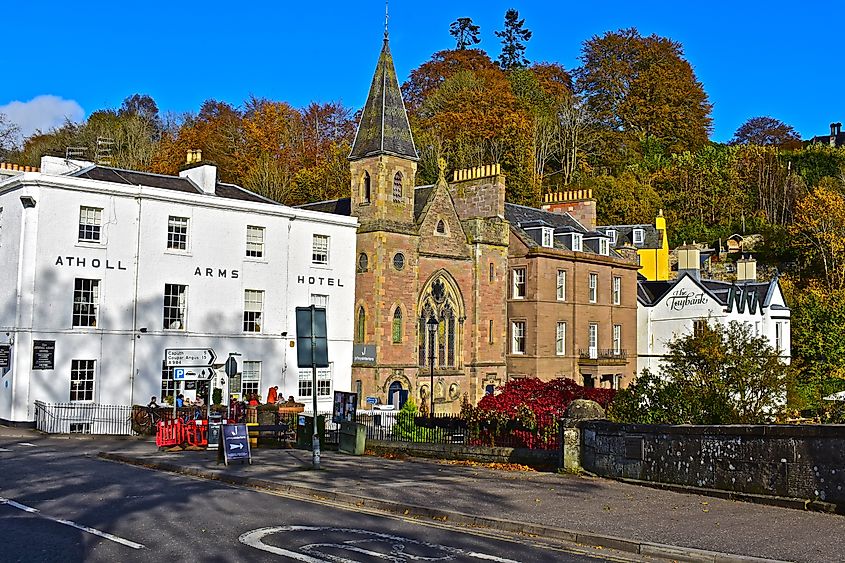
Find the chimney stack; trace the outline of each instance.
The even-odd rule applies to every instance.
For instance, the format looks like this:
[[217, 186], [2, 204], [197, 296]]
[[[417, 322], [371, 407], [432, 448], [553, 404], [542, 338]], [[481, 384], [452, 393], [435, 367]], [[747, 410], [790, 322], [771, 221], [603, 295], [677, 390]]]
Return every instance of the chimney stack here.
[[694, 241], [691, 245], [684, 244], [676, 249], [678, 261], [678, 275], [679, 277], [686, 273], [695, 279], [700, 281], [700, 250]]
[[186, 178], [192, 182], [205, 194], [210, 195], [214, 195], [216, 191], [217, 177], [217, 167], [213, 164], [206, 162], [205, 164], [201, 159], [201, 150], [197, 149], [192, 149], [187, 152], [186, 167], [179, 172], [180, 178]]
[[743, 258], [737, 261], [737, 282], [757, 282], [756, 271], [756, 260], [750, 257]]

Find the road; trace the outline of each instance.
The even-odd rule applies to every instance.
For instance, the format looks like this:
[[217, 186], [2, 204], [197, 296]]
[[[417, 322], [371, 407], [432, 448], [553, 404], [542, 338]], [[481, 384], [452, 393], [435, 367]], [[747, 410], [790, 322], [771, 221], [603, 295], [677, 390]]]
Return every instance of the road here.
[[258, 560], [353, 563], [362, 562], [485, 562], [501, 563], [618, 561], [622, 554], [605, 554], [568, 544], [551, 544], [528, 538], [510, 538], [488, 532], [461, 530], [431, 523], [353, 511], [325, 503], [310, 502], [104, 461], [93, 457], [104, 445], [95, 441], [40, 438], [28, 441], [10, 439], [0, 440], [0, 561], [211, 561]]

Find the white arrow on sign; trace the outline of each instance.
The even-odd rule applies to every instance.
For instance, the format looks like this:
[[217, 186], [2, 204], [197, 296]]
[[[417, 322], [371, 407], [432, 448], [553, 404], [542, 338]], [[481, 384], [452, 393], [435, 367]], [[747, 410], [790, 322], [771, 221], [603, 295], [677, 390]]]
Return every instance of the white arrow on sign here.
[[186, 348], [182, 349], [165, 349], [165, 358], [167, 367], [197, 367], [212, 366], [217, 357], [213, 349], [207, 348]]
[[230, 445], [230, 449], [243, 449], [244, 445], [239, 443], [235, 444], [228, 444]]
[[177, 367], [173, 369], [173, 379], [181, 381], [189, 381], [210, 379], [214, 374], [214, 369], [207, 367]]

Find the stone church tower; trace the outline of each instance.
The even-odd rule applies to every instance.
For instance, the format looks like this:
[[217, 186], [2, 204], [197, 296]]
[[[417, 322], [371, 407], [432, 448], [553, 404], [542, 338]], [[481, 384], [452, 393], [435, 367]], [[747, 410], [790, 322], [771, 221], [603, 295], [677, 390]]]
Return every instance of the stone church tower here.
[[445, 162], [441, 166], [441, 176], [436, 185], [414, 187], [418, 158], [389, 47], [386, 35], [349, 159], [351, 172], [350, 214], [358, 217], [355, 340], [359, 352], [365, 348], [371, 352], [357, 354], [353, 364], [353, 391], [398, 406], [410, 399], [427, 412], [433, 395], [435, 413], [458, 412], [463, 395], [475, 404], [487, 386], [505, 382], [506, 293], [508, 228], [504, 216], [504, 177], [493, 166], [457, 173], [451, 187], [445, 180]]

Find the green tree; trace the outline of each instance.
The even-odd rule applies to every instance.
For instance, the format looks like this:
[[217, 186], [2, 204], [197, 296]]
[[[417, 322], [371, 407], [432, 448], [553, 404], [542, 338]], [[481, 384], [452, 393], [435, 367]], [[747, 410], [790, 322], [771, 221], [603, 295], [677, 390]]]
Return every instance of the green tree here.
[[458, 19], [450, 25], [450, 34], [456, 39], [456, 50], [464, 50], [470, 46], [480, 44], [479, 31], [479, 26], [472, 23], [472, 19], [467, 17], [458, 18]]
[[678, 337], [670, 343], [668, 353], [661, 362], [660, 376], [644, 372], [633, 385], [619, 393], [610, 408], [609, 415], [615, 420], [623, 422], [686, 424], [757, 424], [772, 421], [785, 410], [787, 388], [793, 380], [793, 368], [781, 360], [780, 353], [769, 345], [766, 338], [752, 335], [750, 325], [733, 321], [726, 327], [720, 324], [713, 324], [696, 333]]
[[710, 114], [712, 109], [702, 85], [695, 75], [691, 65], [685, 60], [681, 44], [666, 38], [655, 35], [643, 38], [634, 27], [593, 37], [584, 43], [581, 56], [582, 66], [578, 71], [577, 89], [584, 97], [587, 110], [603, 133], [600, 151], [602, 165], [618, 166], [629, 162], [640, 154], [642, 143], [652, 136], [665, 146], [666, 154], [697, 150], [707, 142], [712, 120]]
[[502, 69], [507, 70], [515, 68], [522, 68], [528, 65], [529, 61], [524, 55], [526, 47], [525, 43], [532, 38], [532, 32], [524, 28], [524, 19], [519, 19], [519, 14], [517, 10], [513, 9], [508, 9], [505, 15], [504, 30], [495, 32], [495, 35], [501, 39], [502, 46], [502, 50], [499, 56], [499, 63]]

